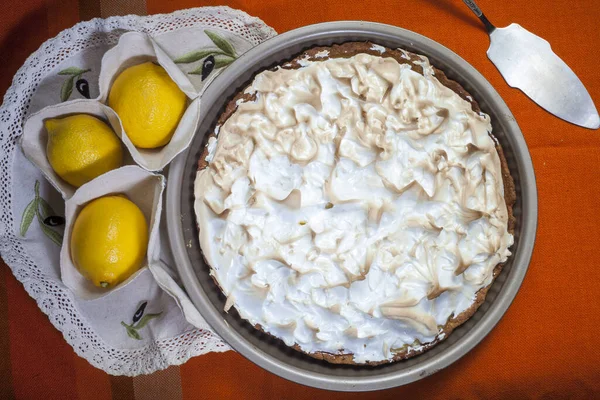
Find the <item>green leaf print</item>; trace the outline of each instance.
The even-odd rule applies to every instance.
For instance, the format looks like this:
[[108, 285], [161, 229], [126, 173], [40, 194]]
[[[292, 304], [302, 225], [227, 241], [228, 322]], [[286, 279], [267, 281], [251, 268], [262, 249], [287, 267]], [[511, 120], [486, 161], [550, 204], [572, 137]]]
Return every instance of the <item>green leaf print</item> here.
[[[48, 237], [56, 244], [60, 247], [61, 245], [62, 247], [63, 236], [46, 225], [39, 219], [38, 220], [43, 233]], [[38, 218], [41, 218], [39, 215], [38, 213]]]
[[179, 57], [174, 60], [175, 63], [190, 63], [198, 61], [208, 56], [213, 55], [224, 55], [225, 53], [215, 49], [208, 49], [206, 50], [193, 51], [183, 55]]
[[212, 42], [226, 54], [231, 56], [235, 58], [236, 56], [234, 48], [228, 41], [216, 33], [211, 31], [205, 30], [205, 34], [210, 38]]
[[78, 67], [69, 67], [65, 69], [64, 69], [59, 72], [58, 71], [58, 75], [74, 75], [72, 76], [80, 75], [86, 72], [90, 72], [90, 69], [82, 69]]
[[192, 51], [180, 56], [174, 60], [175, 63], [186, 64], [202, 61], [200, 65], [196, 66], [194, 69], [187, 73], [191, 75], [200, 75], [203, 81], [216, 69], [225, 67], [232, 63], [237, 57], [234, 47], [229, 41], [218, 34], [208, 30], [203, 31], [217, 47], [218, 49], [211, 48]]
[[[91, 71], [91, 69], [84, 69], [77, 67], [69, 67], [58, 72], [58, 75], [67, 76], [69, 77], [62, 83], [61, 90], [60, 96], [62, 102], [67, 101], [70, 97], [73, 91], [74, 83], [85, 73]], [[89, 98], [89, 93], [81, 92], [85, 97]], [[84, 83], [87, 85], [87, 82]]]
[[43, 198], [39, 197], [38, 196], [39, 206], [39, 210], [43, 220], [50, 216], [57, 215], [56, 213], [48, 203]]
[[60, 97], [63, 102], [67, 100], [68, 100], [72, 93], [73, 86], [76, 76], [73, 75], [68, 78], [63, 84], [61, 88], [61, 92]]
[[52, 226], [64, 223], [64, 218], [56, 215], [56, 214], [48, 202], [39, 195], [40, 182], [36, 180], [34, 187], [34, 198], [26, 207], [23, 213], [20, 228], [21, 236], [25, 236], [33, 220], [34, 216], [36, 217], [43, 233], [60, 247], [62, 244], [63, 237], [61, 233], [57, 232], [44, 223], [45, 219], [50, 217], [54, 221]]
[[[137, 309], [133, 317], [133, 321], [131, 325], [128, 324], [121, 320], [121, 325], [125, 328], [128, 335], [130, 337], [137, 340], [142, 340], [142, 336], [140, 335], [138, 331], [146, 326], [152, 319], [159, 318], [162, 314], [162, 312], [152, 314], [152, 313], [147, 314], [143, 315], [147, 302], [143, 302], [141, 306]], [[136, 325], [135, 321], [139, 321]]]
[[140, 329], [146, 326], [150, 320], [160, 317], [162, 314], [162, 312], [158, 313], [152, 314], [147, 314], [143, 316], [139, 322], [135, 325], [135, 329]]
[[196, 75], [207, 75], [214, 70], [220, 68], [224, 67], [232, 63], [235, 60], [229, 56], [222, 56], [218, 57], [215, 57], [214, 65], [210, 65], [210, 71], [204, 71], [207, 67], [206, 63], [201, 64], [199, 67], [187, 73], [189, 74]]
[[137, 340], [142, 340], [142, 338], [140, 334], [138, 333], [136, 329], [122, 321], [121, 320], [121, 325], [123, 325], [124, 326], [129, 337], [130, 337]]
[[36, 214], [37, 203], [35, 197], [26, 207], [23, 213], [20, 228], [20, 232], [21, 236], [25, 236], [26, 233], [33, 220], [33, 219]]

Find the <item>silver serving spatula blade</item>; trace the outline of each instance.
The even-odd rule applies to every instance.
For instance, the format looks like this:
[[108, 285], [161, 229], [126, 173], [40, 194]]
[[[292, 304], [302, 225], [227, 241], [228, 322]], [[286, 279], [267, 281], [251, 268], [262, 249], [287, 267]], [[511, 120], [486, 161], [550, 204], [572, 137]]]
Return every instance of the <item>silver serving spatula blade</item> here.
[[466, 5], [478, 16], [485, 26], [490, 37], [490, 46], [487, 52], [488, 57], [495, 65], [510, 86], [521, 90], [536, 103], [554, 115], [571, 123], [591, 129], [598, 129], [600, 125], [600, 118], [591, 97], [581, 81], [565, 62], [556, 55], [547, 41], [514, 23], [504, 28], [497, 28], [491, 24], [473, 0], [463, 0]]

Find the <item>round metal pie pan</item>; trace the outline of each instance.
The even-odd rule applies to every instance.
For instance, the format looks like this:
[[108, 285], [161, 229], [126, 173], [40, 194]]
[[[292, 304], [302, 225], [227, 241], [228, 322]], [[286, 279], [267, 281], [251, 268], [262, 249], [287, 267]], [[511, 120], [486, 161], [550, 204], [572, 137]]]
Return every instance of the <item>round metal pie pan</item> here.
[[[202, 96], [201, 124], [188, 150], [175, 159], [168, 174], [167, 202], [168, 230], [172, 249], [182, 281], [192, 301], [213, 329], [234, 349], [253, 362], [275, 374], [298, 383], [325, 389], [345, 391], [362, 391], [383, 389], [409, 383], [437, 372], [463, 356], [483, 339], [502, 317], [514, 298], [526, 273], [533, 249], [537, 223], [537, 196], [534, 172], [530, 156], [522, 134], [510, 110], [488, 81], [462, 58], [438, 43], [410, 31], [387, 25], [367, 22], [349, 21], [325, 23], [303, 27], [277, 36], [253, 48], [238, 59], [211, 83]], [[503, 147], [511, 174], [515, 182], [517, 199], [514, 209], [516, 219], [515, 243], [511, 249], [513, 254], [488, 292], [486, 300], [475, 314], [444, 341], [422, 354], [407, 360], [376, 367], [337, 365], [314, 359], [288, 347], [282, 342], [256, 330], [232, 308], [229, 313], [224, 312], [225, 298], [209, 275], [209, 269], [202, 257], [194, 211], [194, 183], [198, 161], [208, 135], [214, 128], [219, 115], [236, 92], [246, 87], [256, 73], [279, 64], [314, 46], [328, 46], [338, 43], [367, 40], [390, 48], [402, 48], [428, 57], [433, 65], [444, 71], [449, 78], [458, 82], [477, 100], [482, 110], [491, 116], [494, 135]]]

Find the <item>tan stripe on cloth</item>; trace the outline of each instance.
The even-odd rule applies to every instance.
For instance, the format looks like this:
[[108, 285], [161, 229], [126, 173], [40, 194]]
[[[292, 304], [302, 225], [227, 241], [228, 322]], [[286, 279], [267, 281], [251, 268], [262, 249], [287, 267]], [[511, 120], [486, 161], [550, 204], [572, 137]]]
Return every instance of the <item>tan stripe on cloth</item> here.
[[147, 15], [146, 0], [129, 0], [125, 1], [119, 0], [100, 0], [101, 10], [101, 17], [104, 18], [111, 16], [118, 15], [126, 15], [130, 14]]
[[84, 21], [99, 17], [101, 16], [100, 0], [78, 0], [79, 10], [79, 15], [81, 20]]
[[98, 17], [105, 18], [117, 15], [126, 15], [130, 14], [147, 15], [146, 0], [129, 0], [125, 1], [117, 0], [79, 0], [79, 12], [81, 20], [87, 20]]
[[10, 341], [8, 315], [8, 302], [5, 281], [6, 275], [11, 273], [7, 265], [0, 259], [0, 374], [2, 383], [0, 383], [0, 399], [12, 400], [14, 397], [12, 382], [12, 377], [10, 352]]
[[[112, 0], [79, 0], [79, 12], [81, 20], [87, 20], [98, 17], [104, 18], [117, 15], [126, 15], [131, 14], [146, 15], [146, 4], [145, 0], [130, 0], [126, 1]], [[134, 386], [134, 378], [122, 376], [110, 376], [110, 387], [113, 400], [129, 400], [134, 399], [135, 395]]]
[[114, 400], [130, 400], [134, 399], [134, 395], [133, 378], [124, 376], [111, 376], [110, 379], [112, 398]]
[[73, 353], [74, 360], [75, 378], [75, 383], [77, 391], [77, 400], [112, 400], [112, 390], [110, 378], [110, 375], [101, 370], [94, 367], [88, 363], [89, 362]]
[[141, 375], [133, 378], [133, 384], [135, 396], [135, 400], [151, 400], [155, 399], [168, 400], [182, 400], [182, 392], [180, 370], [179, 366], [172, 366], [164, 370], [156, 372], [150, 375]]
[[80, 17], [79, 6], [78, 7], [79, 0], [45, 0], [48, 31], [48, 37], [52, 37], [59, 34], [63, 30], [68, 28], [74, 25], [80, 21]]

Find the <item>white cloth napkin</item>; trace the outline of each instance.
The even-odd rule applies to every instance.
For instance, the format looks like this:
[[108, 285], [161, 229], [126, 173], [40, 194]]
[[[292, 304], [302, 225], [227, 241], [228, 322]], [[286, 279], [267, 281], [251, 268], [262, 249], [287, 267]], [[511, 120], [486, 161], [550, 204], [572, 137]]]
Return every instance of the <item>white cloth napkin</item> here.
[[[26, 117], [46, 107], [67, 100], [97, 97], [100, 62], [105, 52], [116, 44], [120, 36], [127, 31], [137, 31], [151, 35], [168, 56], [179, 61], [178, 65], [199, 93], [233, 59], [259, 43], [275, 35], [275, 31], [258, 19], [227, 7], [205, 7], [146, 17], [130, 16], [101, 19], [80, 23], [44, 43], [38, 51], [31, 55], [16, 75], [0, 109], [0, 167], [2, 171], [2, 192], [0, 196], [0, 249], [2, 257], [27, 290], [76, 352], [95, 366], [111, 374], [132, 375], [148, 373], [187, 361], [190, 357], [212, 351], [225, 351], [229, 348], [210, 328], [185, 294], [178, 277], [169, 246], [164, 215], [160, 225], [160, 262], [143, 271], [123, 289], [94, 300], [81, 300], [62, 283], [59, 260], [63, 228], [60, 217], [64, 216], [64, 201], [33, 164], [25, 158], [18, 144]], [[205, 60], [212, 49], [215, 68], [211, 69], [211, 62]], [[160, 173], [167, 175], [168, 167]]]

